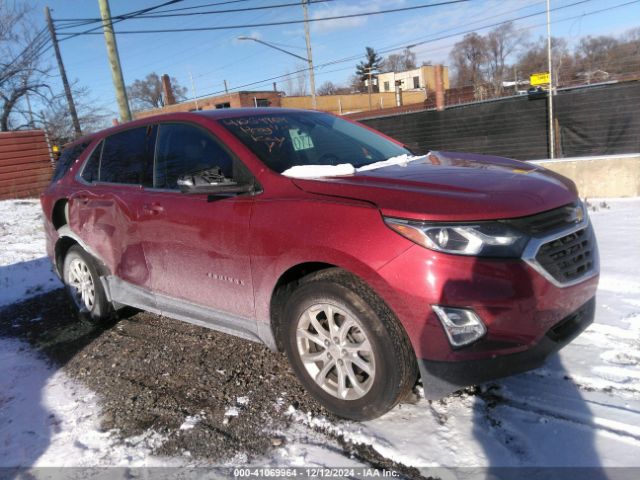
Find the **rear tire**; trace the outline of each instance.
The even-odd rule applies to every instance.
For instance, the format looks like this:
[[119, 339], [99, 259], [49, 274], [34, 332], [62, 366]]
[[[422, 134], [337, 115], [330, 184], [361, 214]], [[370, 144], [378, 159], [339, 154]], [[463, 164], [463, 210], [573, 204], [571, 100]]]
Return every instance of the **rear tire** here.
[[105, 294], [94, 259], [78, 245], [74, 245], [68, 251], [65, 257], [63, 267], [63, 280], [67, 291], [81, 319], [97, 323], [105, 322], [113, 318], [113, 309]]
[[300, 381], [313, 396], [330, 411], [341, 417], [358, 421], [372, 419], [385, 414], [409, 394], [417, 378], [417, 365], [415, 355], [404, 330], [386, 305], [372, 290], [356, 277], [340, 269], [329, 269], [306, 276], [285, 304], [284, 346], [293, 369]]

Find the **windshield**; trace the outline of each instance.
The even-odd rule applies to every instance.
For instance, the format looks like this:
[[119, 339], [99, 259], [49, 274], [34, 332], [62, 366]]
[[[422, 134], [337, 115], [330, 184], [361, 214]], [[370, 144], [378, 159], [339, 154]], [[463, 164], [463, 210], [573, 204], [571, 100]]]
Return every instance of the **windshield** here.
[[234, 135], [266, 164], [269, 168], [280, 173], [297, 166], [350, 164], [356, 168], [404, 155], [411, 155], [410, 151], [395, 143], [360, 126], [325, 113], [307, 112], [285, 112], [281, 113], [259, 114], [219, 120], [221, 124]]

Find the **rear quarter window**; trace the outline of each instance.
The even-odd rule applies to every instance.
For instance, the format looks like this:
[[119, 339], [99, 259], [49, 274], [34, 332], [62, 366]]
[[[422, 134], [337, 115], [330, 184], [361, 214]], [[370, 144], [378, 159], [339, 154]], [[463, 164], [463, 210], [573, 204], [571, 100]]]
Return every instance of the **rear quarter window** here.
[[55, 165], [55, 170], [52, 179], [52, 183], [62, 179], [68, 171], [73, 163], [77, 160], [88, 146], [91, 142], [87, 141], [65, 148], [63, 151]]
[[99, 176], [100, 158], [104, 142], [102, 140], [94, 149], [90, 156], [87, 160], [84, 166], [82, 171], [81, 178], [87, 182], [91, 183], [99, 181]]

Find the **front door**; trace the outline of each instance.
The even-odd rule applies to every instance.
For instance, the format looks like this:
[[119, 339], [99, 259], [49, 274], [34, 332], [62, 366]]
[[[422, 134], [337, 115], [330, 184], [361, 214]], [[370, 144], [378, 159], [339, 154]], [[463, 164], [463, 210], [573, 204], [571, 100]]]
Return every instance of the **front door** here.
[[177, 180], [181, 175], [218, 167], [225, 177], [236, 180], [247, 175], [248, 171], [207, 131], [194, 125], [185, 123], [166, 123], [159, 126], [154, 174], [154, 188], [145, 190], [145, 201], [142, 206], [139, 224], [149, 271], [151, 288], [158, 297], [165, 296], [247, 318], [255, 316], [249, 251], [251, 242], [249, 228], [254, 201], [252, 196], [218, 197], [209, 199], [207, 194], [184, 194], [178, 189]]

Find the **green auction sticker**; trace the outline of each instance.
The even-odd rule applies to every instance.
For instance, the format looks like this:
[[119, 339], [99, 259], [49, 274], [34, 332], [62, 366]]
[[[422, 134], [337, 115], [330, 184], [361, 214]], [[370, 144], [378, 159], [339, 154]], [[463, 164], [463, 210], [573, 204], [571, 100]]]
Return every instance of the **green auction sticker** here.
[[302, 132], [298, 129], [290, 129], [289, 131], [293, 145], [295, 151], [310, 149], [314, 147], [311, 137], [306, 132]]

